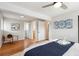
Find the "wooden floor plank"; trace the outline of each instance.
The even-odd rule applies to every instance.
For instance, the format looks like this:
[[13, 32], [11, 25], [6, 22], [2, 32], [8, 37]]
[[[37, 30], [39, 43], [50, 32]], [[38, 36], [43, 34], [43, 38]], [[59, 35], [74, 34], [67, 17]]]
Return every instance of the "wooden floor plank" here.
[[[8, 56], [14, 54], [23, 50], [24, 50], [25, 47], [27, 47], [32, 44], [32, 41], [27, 39], [26, 40], [22, 40], [16, 41], [11, 44], [11, 43], [4, 44], [0, 49], [0, 56]], [[25, 43], [25, 44], [24, 45], [24, 43]]]

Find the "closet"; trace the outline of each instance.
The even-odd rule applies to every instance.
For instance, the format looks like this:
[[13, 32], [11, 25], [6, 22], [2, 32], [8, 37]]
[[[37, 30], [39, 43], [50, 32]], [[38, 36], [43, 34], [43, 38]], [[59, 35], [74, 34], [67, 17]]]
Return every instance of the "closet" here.
[[49, 30], [48, 23], [49, 22], [42, 20], [37, 20], [30, 22], [30, 23], [29, 27], [30, 25], [30, 32], [29, 30], [30, 36], [30, 38], [34, 40], [35, 41], [48, 40], [49, 38], [49, 33], [48, 35], [49, 31], [48, 28]]

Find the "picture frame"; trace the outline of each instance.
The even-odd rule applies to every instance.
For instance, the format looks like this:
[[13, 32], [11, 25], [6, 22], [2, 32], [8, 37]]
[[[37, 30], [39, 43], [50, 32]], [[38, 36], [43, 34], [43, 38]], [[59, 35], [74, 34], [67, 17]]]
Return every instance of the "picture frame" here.
[[11, 25], [11, 29], [12, 31], [16, 31], [20, 30], [20, 24], [18, 23], [12, 23]]
[[65, 20], [55, 21], [54, 24], [54, 28], [57, 29], [71, 29], [73, 27], [73, 23], [72, 19], [67, 19]]

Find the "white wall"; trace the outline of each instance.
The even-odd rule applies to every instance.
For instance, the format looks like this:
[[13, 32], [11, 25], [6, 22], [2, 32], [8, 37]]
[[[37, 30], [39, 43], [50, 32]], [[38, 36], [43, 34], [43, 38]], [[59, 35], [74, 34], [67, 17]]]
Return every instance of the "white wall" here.
[[0, 22], [0, 48], [2, 44], [1, 35], [2, 37], [1, 30], [1, 19]]
[[[77, 12], [67, 13], [69, 14], [63, 14], [54, 18], [52, 18], [52, 20], [49, 25], [49, 39], [56, 39], [56, 38], [69, 40], [74, 42], [78, 42], [78, 19], [79, 11], [75, 11]], [[54, 29], [53, 22], [59, 20], [65, 20], [66, 19], [73, 19], [73, 28], [71, 29]]]
[[0, 15], [0, 48], [2, 45], [2, 39], [1, 41], [2, 37], [2, 31], [1, 29], [2, 27], [1, 28], [2, 20], [3, 19], [1, 13]]
[[[8, 19], [4, 19], [4, 35], [8, 35], [6, 34], [10, 33], [14, 35], [17, 35], [19, 40], [21, 40], [25, 38], [24, 26], [24, 22], [18, 20]], [[11, 29], [11, 25], [12, 23], [16, 23], [20, 24], [20, 30], [16, 31], [12, 31]]]

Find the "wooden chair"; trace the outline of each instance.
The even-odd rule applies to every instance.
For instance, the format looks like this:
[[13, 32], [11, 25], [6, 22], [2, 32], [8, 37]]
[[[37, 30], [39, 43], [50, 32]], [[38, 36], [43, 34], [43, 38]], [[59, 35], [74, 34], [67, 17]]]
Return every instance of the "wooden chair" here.
[[7, 36], [2, 35], [2, 44], [7, 43], [13, 43], [13, 35], [12, 34], [8, 34]]
[[7, 36], [7, 40], [10, 40], [11, 43], [13, 43], [13, 35], [12, 34], [8, 34]]

